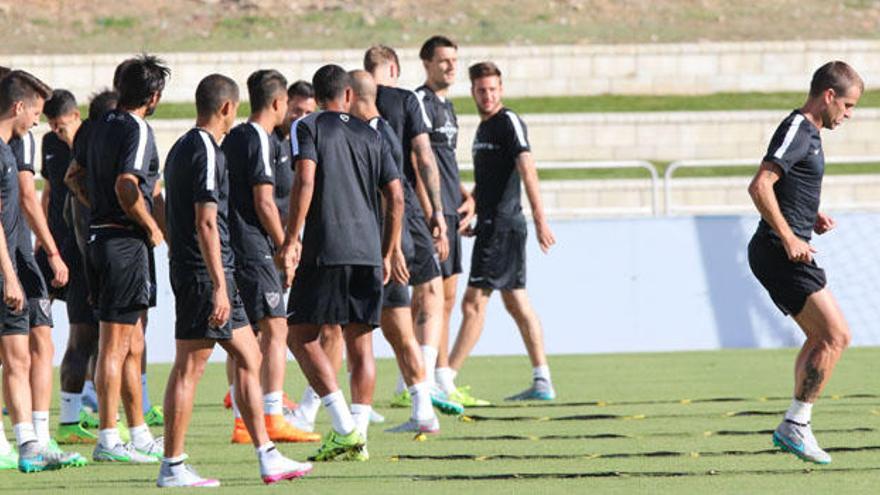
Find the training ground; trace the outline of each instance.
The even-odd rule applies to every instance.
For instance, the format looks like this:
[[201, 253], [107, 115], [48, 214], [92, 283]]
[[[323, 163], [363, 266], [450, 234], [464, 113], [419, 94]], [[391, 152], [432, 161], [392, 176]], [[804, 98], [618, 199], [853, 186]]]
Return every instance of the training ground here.
[[[876, 493], [880, 482], [880, 402], [876, 378], [880, 349], [863, 347], [848, 350], [814, 412], [813, 423], [817, 437], [835, 459], [829, 467], [807, 464], [772, 447], [771, 432], [790, 402], [794, 349], [642, 354], [552, 356], [550, 361], [559, 398], [553, 403], [509, 404], [501, 399], [527, 386], [530, 367], [525, 357], [477, 357], [469, 360], [458, 381], [472, 386], [475, 394], [496, 402], [494, 407], [468, 409], [466, 418], [441, 417], [442, 434], [418, 442], [410, 435], [393, 435], [381, 431], [408, 418], [408, 409], [389, 409], [388, 400], [397, 374], [392, 360], [380, 360], [375, 407], [388, 418], [385, 425], [372, 425], [369, 442], [371, 461], [319, 463], [309, 477], [265, 488], [260, 481], [252, 447], [229, 444], [233, 416], [220, 403], [226, 388], [222, 364], [210, 364], [200, 388], [186, 447], [192, 463], [203, 476], [220, 478], [226, 493], [498, 493], [751, 493]], [[66, 492], [97, 494], [153, 490], [158, 466], [92, 464], [83, 468], [26, 475], [13, 471], [0, 471], [0, 494]], [[150, 365], [150, 384], [154, 401], [160, 401], [169, 365]], [[290, 363], [287, 393], [297, 398], [304, 383], [294, 361]], [[279, 446], [284, 453], [302, 461], [317, 445], [288, 444]], [[330, 425], [324, 412], [319, 413], [318, 429], [325, 432]], [[91, 447], [73, 447], [90, 458]], [[52, 409], [53, 430], [58, 409]]]

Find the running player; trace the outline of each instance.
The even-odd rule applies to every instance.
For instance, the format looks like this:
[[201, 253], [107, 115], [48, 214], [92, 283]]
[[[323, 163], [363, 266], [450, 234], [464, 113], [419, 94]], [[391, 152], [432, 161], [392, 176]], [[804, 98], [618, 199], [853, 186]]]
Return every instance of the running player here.
[[[272, 131], [285, 120], [288, 100], [286, 79], [276, 70], [258, 70], [249, 76], [247, 83], [252, 112], [248, 121], [234, 128], [224, 140], [222, 146], [229, 167], [231, 212], [230, 217], [231, 240], [236, 262], [235, 277], [242, 294], [249, 321], [260, 330], [260, 347], [263, 357], [261, 372], [264, 395], [265, 423], [271, 439], [280, 442], [320, 442], [320, 435], [297, 429], [287, 422], [283, 414], [283, 386], [287, 357], [287, 330], [281, 280], [273, 259], [276, 249], [284, 240], [284, 231], [274, 199], [275, 173], [277, 147]], [[241, 417], [236, 413], [232, 443], [250, 443], [250, 438]]]
[[236, 398], [256, 450], [262, 479], [267, 484], [303, 476], [311, 470], [311, 464], [295, 462], [283, 456], [270, 441], [263, 418], [259, 375], [261, 354], [233, 277], [234, 259], [228, 222], [230, 182], [224, 154], [217, 144], [234, 124], [239, 100], [238, 85], [231, 79], [217, 73], [203, 78], [196, 91], [197, 122], [195, 126], [177, 141], [168, 155], [164, 172], [167, 193], [166, 214], [168, 225], [170, 252], [169, 270], [176, 303], [176, 355], [166, 388], [164, 410], [168, 413], [165, 428], [167, 442], [157, 482], [158, 487], [200, 487], [219, 486], [219, 481], [200, 477], [185, 461], [184, 442], [192, 413], [195, 390], [215, 345], [219, 344], [234, 358]]
[[525, 124], [513, 111], [505, 108], [502, 101], [503, 91], [501, 70], [492, 62], [480, 62], [469, 67], [471, 90], [481, 121], [477, 129], [473, 147], [475, 187], [473, 193], [476, 200], [477, 224], [475, 230], [466, 233], [476, 235], [467, 287], [462, 303], [463, 321], [450, 358], [450, 365], [457, 372], [478, 340], [484, 325], [486, 308], [493, 290], [500, 291], [505, 307], [518, 327], [533, 367], [532, 386], [506, 400], [553, 400], [555, 396], [545, 352], [541, 324], [529, 301], [526, 289], [526, 247], [527, 227], [521, 204], [521, 180], [524, 184], [531, 209], [539, 246], [546, 254], [556, 240], [544, 216], [536, 169], [531, 153]]
[[[159, 159], [152, 130], [144, 119], [153, 113], [160, 99], [169, 71], [156, 56], [143, 55], [122, 62], [117, 70], [116, 85], [120, 95], [117, 108], [103, 115], [91, 130], [86, 155], [89, 202], [91, 206], [88, 266], [91, 291], [99, 312], [99, 350], [95, 381], [98, 390], [100, 429], [93, 457], [97, 461], [132, 462], [138, 463], [157, 462], [162, 454], [162, 439], [154, 439], [144, 420], [140, 377], [144, 344], [143, 329], [148, 308], [154, 306], [156, 293], [153, 249], [163, 241], [164, 207], [159, 184]], [[130, 444], [123, 444], [116, 426], [121, 390], [126, 396], [123, 403], [132, 439]]]
[[[310, 384], [331, 416], [332, 426], [313, 460], [332, 460], [344, 454], [352, 459], [364, 460], [368, 457], [365, 440], [359, 431], [337, 383], [335, 369], [319, 340], [322, 328], [341, 327], [348, 353], [351, 376], [352, 409], [369, 419], [375, 380], [375, 367], [372, 350], [372, 329], [379, 325], [382, 300], [382, 286], [389, 280], [391, 257], [399, 242], [403, 204], [401, 185], [394, 164], [383, 159], [383, 142], [373, 128], [348, 114], [353, 98], [350, 76], [338, 65], [325, 65], [313, 77], [316, 99], [323, 110], [298, 120], [292, 129], [295, 176], [285, 243], [280, 253], [288, 284], [293, 280], [288, 309], [291, 348]], [[386, 202], [384, 234], [380, 240], [378, 192], [381, 188]]]
[[796, 360], [794, 398], [782, 421], [773, 434], [773, 444], [807, 461], [823, 465], [831, 462], [831, 456], [820, 448], [811, 428], [811, 412], [843, 351], [849, 344], [851, 337], [848, 325], [833, 295], [826, 287], [826, 275], [813, 258], [816, 251], [809, 243], [812, 232], [821, 235], [837, 226], [832, 218], [819, 210], [821, 185], [824, 172], [824, 155], [820, 134], [821, 129], [834, 129], [850, 117], [864, 90], [864, 82], [852, 67], [842, 61], [833, 61], [822, 66], [813, 74], [809, 95], [804, 105], [785, 118], [774, 133], [760, 167], [749, 187], [749, 192], [762, 218], [748, 248], [750, 269], [783, 313], [792, 317], [807, 337]]
[[[0, 360], [3, 364], [3, 390], [5, 403], [12, 421], [19, 452], [17, 466], [21, 472], [34, 472], [74, 465], [82, 465], [86, 463], [79, 454], [62, 452], [39, 442], [32, 416], [31, 361], [29, 350], [29, 320], [26, 296], [19, 281], [13, 255], [19, 236], [23, 236], [23, 220], [19, 203], [19, 178], [15, 156], [7, 143], [12, 139], [26, 137], [29, 129], [38, 124], [44, 103], [51, 95], [51, 89], [28, 72], [0, 70], [8, 73], [0, 81], [0, 213], [2, 228], [0, 239], [0, 272], [4, 304], [0, 305]], [[6, 458], [12, 453], [0, 452]], [[0, 446], [7, 450], [8, 443]]]

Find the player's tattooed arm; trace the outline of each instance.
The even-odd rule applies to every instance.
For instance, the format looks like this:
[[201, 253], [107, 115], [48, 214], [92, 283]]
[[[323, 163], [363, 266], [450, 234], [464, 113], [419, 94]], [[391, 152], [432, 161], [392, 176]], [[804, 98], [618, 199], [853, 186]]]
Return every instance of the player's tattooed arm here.
[[205, 262], [214, 287], [213, 309], [209, 319], [209, 324], [214, 327], [222, 327], [228, 319], [231, 310], [231, 306], [228, 295], [225, 275], [222, 262], [220, 234], [217, 223], [217, 205], [211, 201], [194, 205], [195, 213], [197, 237], [200, 251]]
[[295, 161], [295, 176], [291, 192], [287, 227], [284, 242], [276, 255], [278, 259], [277, 263], [282, 267], [284, 278], [284, 286], [289, 288], [292, 283], [296, 267], [299, 263], [302, 247], [300, 233], [304, 227], [306, 217], [308, 213], [314, 193], [315, 183], [316, 164], [313, 160], [303, 159]]
[[[2, 224], [0, 224], [0, 274], [2, 274], [4, 282], [3, 287], [3, 302], [9, 307], [18, 312], [23, 310], [25, 302], [24, 294], [12, 262], [5, 233]], [[0, 203], [0, 212], [2, 212], [2, 203]]]
[[86, 186], [86, 169], [79, 165], [77, 161], [73, 160], [68, 168], [64, 178], [64, 182], [68, 189], [73, 192], [75, 197], [85, 206], [89, 208], [91, 207]]
[[443, 216], [443, 211], [440, 179], [438, 166], [427, 133], [422, 133], [411, 140], [419, 177], [423, 184], [431, 210], [428, 216]]
[[[395, 250], [400, 248], [401, 242], [401, 233], [404, 208], [403, 190], [400, 179], [396, 179], [389, 182], [384, 186], [382, 191], [386, 207], [385, 212], [383, 240], [382, 248], [384, 273], [383, 285], [387, 284], [391, 277], [392, 273], [392, 260]], [[400, 278], [396, 278], [395, 281], [402, 284], [406, 284], [408, 280], [404, 279], [401, 274]]]
[[783, 175], [782, 169], [775, 163], [764, 161], [750, 183], [748, 191], [755, 205], [762, 217], [778, 235], [782, 241], [788, 257], [791, 261], [808, 263], [812, 262], [812, 256], [816, 251], [810, 244], [796, 236], [784, 217], [779, 206], [774, 189], [774, 185]]
[[147, 235], [152, 246], [158, 246], [163, 240], [163, 234], [156, 221], [147, 209], [145, 201], [141, 194], [139, 187], [139, 180], [134, 174], [122, 174], [117, 177], [115, 185], [115, 192], [120, 206], [127, 216], [143, 228]]
[[536, 237], [543, 252], [547, 253], [556, 242], [554, 234], [550, 228], [545, 216], [539, 186], [539, 181], [534, 160], [530, 152], [524, 151], [517, 156], [516, 165], [519, 172], [525, 188], [527, 197], [532, 211], [532, 215], [536, 230]]

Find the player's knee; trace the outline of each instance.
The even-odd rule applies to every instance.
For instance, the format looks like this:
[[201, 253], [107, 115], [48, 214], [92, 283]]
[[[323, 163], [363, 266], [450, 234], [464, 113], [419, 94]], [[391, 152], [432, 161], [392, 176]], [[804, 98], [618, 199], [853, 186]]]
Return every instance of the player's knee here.
[[16, 378], [28, 377], [31, 363], [31, 357], [29, 353], [25, 352], [16, 352], [3, 357], [3, 367], [2, 372]]

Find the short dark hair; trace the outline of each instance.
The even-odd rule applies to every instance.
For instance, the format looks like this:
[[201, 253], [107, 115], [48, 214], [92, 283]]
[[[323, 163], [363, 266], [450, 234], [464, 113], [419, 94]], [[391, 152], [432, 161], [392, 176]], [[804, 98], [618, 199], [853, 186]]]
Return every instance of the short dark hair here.
[[94, 121], [98, 120], [107, 112], [117, 107], [119, 96], [115, 90], [105, 89], [92, 95], [90, 101], [88, 112], [88, 116], [89, 120]]
[[0, 66], [0, 79], [4, 78], [5, 77], [10, 73], [12, 72], [12, 69], [4, 66]]
[[114, 78], [114, 85], [119, 94], [118, 105], [124, 109], [133, 109], [141, 107], [147, 104], [155, 93], [163, 91], [166, 81], [170, 74], [170, 69], [164, 65], [164, 61], [152, 55], [143, 54], [137, 57], [123, 61], [117, 68]]
[[810, 89], [810, 96], [814, 97], [819, 95], [829, 88], [834, 90], [836, 94], [843, 96], [852, 86], [857, 85], [864, 91], [864, 82], [857, 72], [848, 64], [842, 61], [832, 61], [823, 65], [813, 73]]
[[287, 90], [288, 97], [292, 99], [296, 97], [306, 99], [315, 98], [314, 88], [312, 84], [303, 80], [298, 80], [289, 86]]
[[17, 102], [37, 98], [48, 100], [52, 93], [52, 89], [39, 79], [26, 71], [18, 70], [13, 70], [0, 80], [0, 113], [5, 113]]
[[457, 50], [458, 48], [457, 44], [447, 37], [440, 35], [436, 35], [431, 37], [423, 43], [419, 53], [420, 59], [424, 61], [428, 61], [432, 59], [437, 48], [442, 47], [449, 47]]
[[497, 76], [500, 80], [502, 76], [501, 71], [495, 63], [490, 61], [486, 61], [480, 62], [474, 64], [469, 67], [469, 77], [472, 83], [478, 79], [486, 77]]
[[234, 80], [224, 75], [218, 74], [212, 74], [203, 78], [198, 85], [195, 94], [197, 112], [199, 117], [207, 117], [212, 115], [219, 111], [224, 102], [228, 100], [235, 102], [239, 101], [239, 90], [238, 86]]
[[286, 92], [287, 80], [281, 73], [273, 69], [263, 69], [255, 72], [250, 75], [247, 80], [247, 84], [251, 108], [253, 110], [261, 110], [269, 106], [278, 92]]
[[389, 46], [380, 44], [372, 46], [365, 52], [363, 64], [365, 70], [372, 73], [376, 67], [389, 63], [393, 63], [400, 69], [399, 59], [394, 49]]
[[45, 104], [43, 112], [47, 118], [52, 119], [67, 115], [77, 110], [77, 103], [74, 95], [69, 91], [65, 89], [55, 89], [50, 98]]
[[340, 65], [328, 64], [318, 69], [313, 78], [313, 84], [315, 92], [315, 97], [318, 102], [323, 102], [335, 100], [343, 94], [346, 88], [351, 87], [351, 79], [349, 74]]

